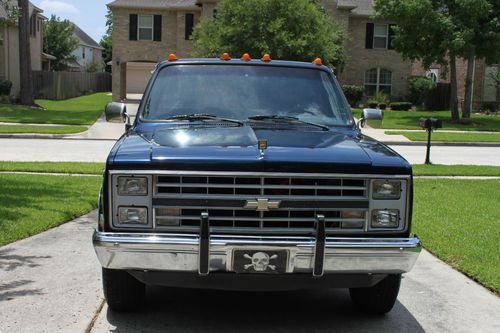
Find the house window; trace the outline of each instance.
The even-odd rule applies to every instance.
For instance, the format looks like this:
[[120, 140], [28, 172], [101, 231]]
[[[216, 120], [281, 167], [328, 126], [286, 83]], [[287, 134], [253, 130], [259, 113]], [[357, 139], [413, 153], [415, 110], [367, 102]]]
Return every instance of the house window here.
[[388, 70], [379, 68], [373, 68], [366, 71], [365, 74], [365, 92], [367, 96], [373, 96], [379, 92], [383, 92], [388, 95], [392, 94], [391, 93], [392, 83], [392, 72]]
[[36, 36], [36, 21], [37, 19], [35, 15], [32, 15], [30, 18], [29, 24], [30, 30], [30, 35], [34, 37]]
[[141, 40], [153, 40], [153, 15], [138, 15], [138, 39]]
[[85, 59], [86, 54], [85, 49], [85, 47], [82, 47], [82, 59]]
[[189, 40], [191, 36], [193, 31], [194, 21], [194, 14], [190, 13], [186, 13], [188, 14], [185, 14], [185, 40]]
[[388, 48], [388, 44], [389, 26], [386, 24], [374, 24], [373, 46], [375, 48], [383, 49], [387, 49]]

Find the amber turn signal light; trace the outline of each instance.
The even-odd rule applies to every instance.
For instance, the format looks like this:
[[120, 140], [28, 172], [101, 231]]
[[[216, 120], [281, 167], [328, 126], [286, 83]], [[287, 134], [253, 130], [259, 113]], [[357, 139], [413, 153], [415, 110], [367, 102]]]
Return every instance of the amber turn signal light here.
[[168, 60], [169, 61], [174, 61], [178, 60], [177, 56], [175, 54], [171, 53], [170, 55], [169, 53]]
[[230, 53], [222, 53], [221, 57], [219, 58], [222, 60], [226, 60], [226, 61], [231, 59], [230, 55], [228, 54]]
[[264, 54], [264, 56], [260, 59], [265, 62], [270, 62], [271, 60], [271, 58], [269, 54]]
[[317, 58], [312, 62], [315, 64], [319, 66], [322, 65], [322, 60], [321, 58]]
[[248, 53], [244, 53], [242, 57], [241, 56], [241, 60], [246, 61], [250, 61], [251, 59], [250, 55]]

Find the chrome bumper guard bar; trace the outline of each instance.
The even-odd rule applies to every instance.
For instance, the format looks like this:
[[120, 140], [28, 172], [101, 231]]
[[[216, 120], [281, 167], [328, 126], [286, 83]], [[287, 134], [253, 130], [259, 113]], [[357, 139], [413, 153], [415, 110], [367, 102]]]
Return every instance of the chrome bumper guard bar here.
[[286, 273], [307, 273], [316, 276], [332, 273], [403, 273], [411, 270], [421, 250], [421, 241], [417, 238], [364, 238], [326, 237], [325, 233], [324, 216], [318, 215], [315, 226], [315, 237], [291, 236], [255, 236], [210, 234], [208, 214], [200, 216], [200, 234], [132, 233], [94, 231], [93, 244], [101, 265], [106, 268], [114, 269], [156, 271], [189, 272], [197, 273], [201, 275], [218, 272], [232, 272], [234, 249], [263, 250], [288, 250], [289, 258], [286, 269]]

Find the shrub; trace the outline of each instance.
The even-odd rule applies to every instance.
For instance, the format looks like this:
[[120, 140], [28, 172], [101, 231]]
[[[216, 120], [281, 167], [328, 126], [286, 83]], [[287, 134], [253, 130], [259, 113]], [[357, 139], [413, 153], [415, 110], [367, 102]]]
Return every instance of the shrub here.
[[9, 104], [11, 101], [10, 96], [6, 95], [0, 95], [0, 104]]
[[342, 88], [345, 96], [348, 101], [348, 102], [352, 107], [356, 107], [357, 104], [362, 98], [364, 90], [362, 86], [350, 85], [343, 85]]
[[437, 86], [436, 82], [435, 82], [429, 78], [422, 76], [413, 76], [409, 78], [409, 88], [410, 94], [409, 98], [411, 102], [415, 105], [419, 106], [423, 106], [425, 100], [429, 92]]
[[391, 110], [400, 111], [407, 111], [411, 109], [412, 105], [412, 103], [406, 102], [392, 102], [394, 103], [390, 103], [390, 106]]
[[378, 104], [379, 103], [370, 100], [369, 102], [368, 100], [368, 104], [367, 102], [369, 108], [377, 108]]
[[481, 106], [481, 110], [484, 112], [488, 112], [486, 111], [492, 112], [496, 112], [496, 106], [494, 102], [483, 102]]
[[12, 82], [8, 80], [0, 80], [0, 95], [5, 95], [9, 96], [11, 91], [12, 86]]
[[379, 109], [384, 110], [387, 108], [387, 104], [385, 103], [379, 103], [378, 106]]

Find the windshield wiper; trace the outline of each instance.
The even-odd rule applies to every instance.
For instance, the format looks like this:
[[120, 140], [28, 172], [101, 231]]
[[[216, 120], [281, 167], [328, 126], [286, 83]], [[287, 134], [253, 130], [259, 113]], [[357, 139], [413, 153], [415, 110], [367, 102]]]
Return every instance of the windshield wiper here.
[[240, 121], [216, 116], [217, 115], [205, 114], [189, 114], [185, 115], [178, 115], [167, 118], [164, 120], [170, 120], [189, 121], [191, 122], [196, 121], [211, 120], [228, 122], [237, 124], [239, 126], [244, 126], [244, 123]]
[[323, 129], [324, 131], [328, 131], [329, 127], [325, 125], [309, 122], [298, 119], [300, 118], [290, 116], [272, 115], [258, 115], [254, 116], [248, 117], [248, 119], [253, 120], [273, 120], [288, 122], [292, 123], [295, 122], [303, 124], [305, 124], [318, 127]]

